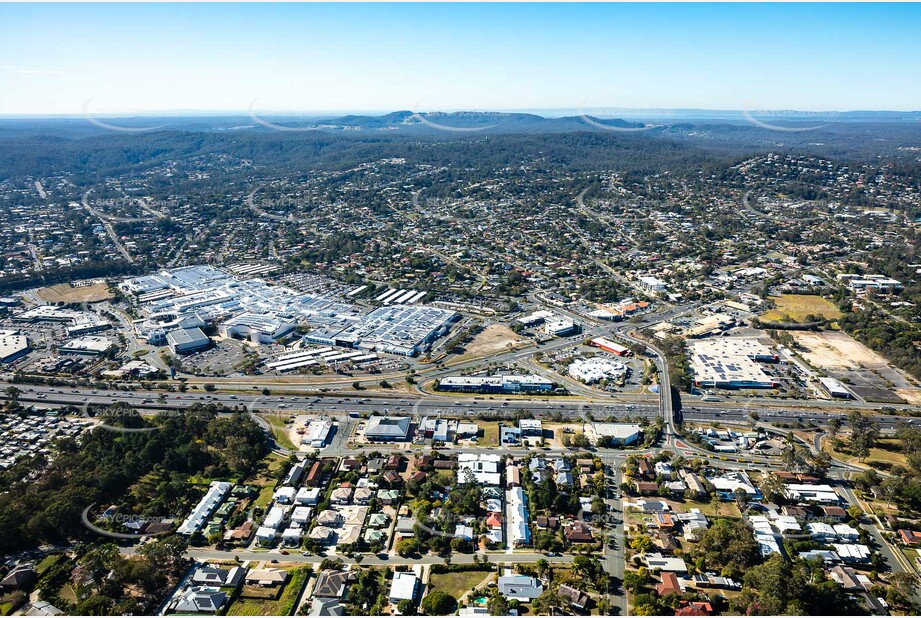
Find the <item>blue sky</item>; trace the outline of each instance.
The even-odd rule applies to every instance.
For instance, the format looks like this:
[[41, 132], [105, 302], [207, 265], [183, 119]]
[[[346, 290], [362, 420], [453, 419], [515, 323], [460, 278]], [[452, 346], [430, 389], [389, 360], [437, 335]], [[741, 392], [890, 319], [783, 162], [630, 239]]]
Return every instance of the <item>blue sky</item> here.
[[205, 4], [185, 5], [163, 4], [0, 4], [0, 113], [136, 113], [167, 110], [375, 110], [597, 108], [609, 107], [662, 108], [844, 110], [865, 109], [921, 110], [921, 6], [869, 4], [692, 4], [670, 5], [642, 4]]

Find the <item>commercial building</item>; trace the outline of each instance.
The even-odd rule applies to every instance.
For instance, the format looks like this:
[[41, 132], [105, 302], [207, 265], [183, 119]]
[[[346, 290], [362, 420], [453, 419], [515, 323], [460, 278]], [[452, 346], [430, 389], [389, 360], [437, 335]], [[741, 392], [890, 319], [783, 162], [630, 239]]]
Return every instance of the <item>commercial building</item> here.
[[229, 319], [220, 326], [223, 337], [251, 340], [252, 342], [270, 344], [285, 336], [295, 328], [295, 324], [290, 318], [281, 316], [273, 313], [259, 314], [247, 312]]
[[542, 437], [543, 435], [542, 421], [538, 419], [519, 419], [518, 428], [519, 428], [521, 437]]
[[818, 379], [822, 391], [830, 397], [835, 398], [849, 399], [852, 398], [851, 392], [840, 382], [833, 378], [823, 377]]
[[306, 444], [313, 448], [322, 448], [326, 446], [333, 426], [333, 419], [328, 418], [320, 418], [311, 420], [305, 429], [305, 433], [301, 435], [301, 444]]
[[692, 367], [696, 386], [705, 387], [732, 388], [775, 388], [778, 383], [764, 371], [758, 362], [777, 362], [778, 356], [766, 346], [754, 339], [746, 338], [728, 338], [725, 337], [692, 342], [690, 346]]
[[788, 499], [799, 502], [807, 502], [823, 504], [839, 504], [841, 500], [835, 489], [829, 485], [825, 484], [814, 484], [792, 483], [786, 485], [786, 493]]
[[588, 437], [596, 446], [601, 439], [609, 439], [612, 445], [618, 446], [623, 445], [629, 445], [638, 441], [642, 433], [639, 424], [617, 423], [592, 423], [588, 425]]
[[545, 320], [552, 318], [554, 314], [550, 311], [544, 310], [539, 310], [527, 315], [519, 317], [516, 321], [525, 327], [530, 327], [537, 326], [544, 323]]
[[837, 277], [839, 281], [844, 280], [851, 289], [858, 291], [872, 290], [878, 292], [889, 293], [901, 290], [904, 286], [900, 281], [878, 274], [865, 275], [839, 274]]
[[399, 442], [408, 441], [411, 422], [410, 417], [398, 417], [374, 416], [368, 420], [364, 434], [367, 440], [375, 442]]
[[630, 349], [604, 337], [598, 337], [591, 340], [592, 345], [601, 349], [604, 351], [615, 354], [619, 356], [629, 356], [633, 353]]
[[652, 294], [656, 294], [665, 291], [667, 283], [653, 276], [641, 276], [639, 279], [640, 284], [645, 291]]
[[490, 393], [514, 393], [536, 391], [548, 391], [553, 389], [553, 382], [548, 379], [535, 375], [502, 375], [498, 376], [452, 376], [443, 378], [439, 381], [438, 390], [444, 391]]
[[28, 337], [12, 330], [4, 330], [0, 332], [0, 362], [9, 363], [14, 361], [26, 355], [30, 349], [30, 343]]
[[432, 342], [447, 333], [451, 326], [460, 316], [453, 311], [423, 306], [395, 305], [377, 309], [359, 319], [347, 323], [335, 322], [307, 334], [304, 340], [318, 344], [351, 347], [401, 356], [415, 356], [429, 350]]
[[427, 351], [434, 340], [445, 334], [459, 317], [455, 311], [411, 304], [424, 297], [424, 292], [405, 291], [397, 298], [403, 298], [402, 304], [391, 304], [365, 314], [361, 308], [338, 300], [313, 294], [301, 294], [285, 286], [271, 285], [260, 279], [239, 279], [230, 273], [208, 266], [191, 266], [126, 280], [119, 286], [125, 291], [136, 295], [147, 318], [169, 314], [175, 321], [194, 314], [207, 323], [219, 324], [225, 336], [243, 337], [262, 343], [272, 342], [287, 334], [300, 322], [314, 327], [304, 339], [311, 342], [334, 346], [350, 347], [396, 355], [413, 356]]
[[565, 317], [559, 317], [555, 316], [546, 320], [544, 324], [543, 330], [545, 334], [553, 336], [564, 336], [576, 332], [577, 326], [573, 320]]
[[209, 338], [201, 329], [197, 328], [184, 328], [171, 331], [166, 334], [167, 343], [174, 354], [188, 354], [208, 347], [211, 343]]
[[146, 319], [134, 321], [134, 327], [139, 337], [152, 345], [167, 345], [167, 332], [179, 329], [202, 328], [208, 324], [196, 313], [180, 316], [168, 313], [150, 316]]
[[61, 354], [69, 354], [95, 356], [104, 354], [114, 345], [112, 341], [106, 337], [96, 336], [85, 336], [70, 340], [59, 347], [58, 350]]
[[617, 382], [622, 381], [626, 376], [628, 372], [628, 367], [624, 364], [613, 360], [597, 357], [585, 359], [577, 359], [572, 362], [568, 368], [568, 372], [570, 376], [586, 384], [594, 384], [605, 380]]

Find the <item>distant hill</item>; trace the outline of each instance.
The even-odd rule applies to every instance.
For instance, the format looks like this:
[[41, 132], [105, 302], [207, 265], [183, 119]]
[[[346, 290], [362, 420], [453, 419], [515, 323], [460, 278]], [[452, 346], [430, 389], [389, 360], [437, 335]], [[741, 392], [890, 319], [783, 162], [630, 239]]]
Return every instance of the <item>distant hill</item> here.
[[442, 131], [463, 133], [480, 132], [509, 133], [536, 133], [602, 130], [606, 127], [614, 128], [643, 129], [645, 125], [639, 122], [630, 122], [620, 119], [605, 119], [575, 116], [555, 118], [549, 118], [534, 114], [520, 113], [461, 111], [457, 112], [414, 112], [405, 110], [382, 115], [348, 115], [340, 117], [306, 121], [288, 116], [259, 116], [265, 127], [269, 124], [290, 129], [305, 129], [351, 131], [406, 131], [417, 132]]

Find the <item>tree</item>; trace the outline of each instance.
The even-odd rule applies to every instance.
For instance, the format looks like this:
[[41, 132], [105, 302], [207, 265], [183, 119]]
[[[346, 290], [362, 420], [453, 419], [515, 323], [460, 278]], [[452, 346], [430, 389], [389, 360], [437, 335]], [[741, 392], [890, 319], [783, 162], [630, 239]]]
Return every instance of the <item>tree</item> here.
[[760, 554], [759, 548], [749, 528], [740, 520], [717, 519], [711, 527], [703, 532], [697, 547], [697, 551], [705, 560], [707, 568], [724, 570], [728, 577], [739, 578], [749, 568], [758, 562]]
[[836, 439], [837, 436], [843, 424], [841, 418], [837, 416], [832, 416], [827, 423], [828, 433], [832, 439]]
[[766, 500], [773, 503], [783, 503], [786, 499], [786, 493], [785, 484], [782, 478], [776, 474], [770, 473], [764, 476], [761, 484], [761, 488]]
[[454, 613], [458, 601], [451, 595], [439, 590], [434, 590], [423, 598], [421, 605], [421, 609], [428, 615], [433, 616], [446, 616]]
[[653, 544], [651, 539], [647, 535], [640, 534], [631, 541], [631, 549], [639, 553], [647, 553], [651, 549]]
[[508, 601], [502, 594], [496, 593], [494, 596], [490, 597], [487, 603], [487, 610], [490, 616], [504, 616], [508, 615], [509, 606]]
[[410, 539], [403, 539], [397, 543], [396, 548], [397, 553], [402, 557], [408, 557], [416, 552], [416, 544], [414, 540]]
[[401, 599], [397, 604], [397, 608], [398, 612], [402, 615], [410, 615], [414, 613], [413, 610], [414, 606], [412, 601], [408, 599]]
[[641, 567], [638, 571], [627, 571], [624, 575], [623, 583], [626, 588], [634, 593], [649, 583], [649, 576], [648, 571], [645, 567]]
[[880, 424], [860, 411], [855, 409], [850, 412], [848, 416], [848, 421], [850, 428], [850, 446], [853, 453], [862, 461], [870, 454], [871, 449], [875, 446], [880, 434]]
[[914, 603], [913, 598], [919, 586], [919, 578], [915, 574], [906, 572], [896, 572], [889, 576], [889, 580], [890, 586], [887, 592], [887, 599], [891, 604], [907, 608], [914, 608]]
[[22, 392], [19, 388], [11, 385], [4, 390], [7, 400], [5, 407], [7, 413], [14, 414], [18, 413], [21, 409], [19, 398]]
[[563, 602], [557, 592], [552, 589], [548, 588], [532, 601], [532, 608], [537, 615], [560, 615]]
[[854, 504], [849, 506], [847, 510], [848, 514], [853, 520], [858, 521], [863, 515], [863, 511], [858, 505]]
[[748, 492], [742, 487], [737, 487], [734, 493], [734, 498], [740, 511], [744, 511], [748, 501]]

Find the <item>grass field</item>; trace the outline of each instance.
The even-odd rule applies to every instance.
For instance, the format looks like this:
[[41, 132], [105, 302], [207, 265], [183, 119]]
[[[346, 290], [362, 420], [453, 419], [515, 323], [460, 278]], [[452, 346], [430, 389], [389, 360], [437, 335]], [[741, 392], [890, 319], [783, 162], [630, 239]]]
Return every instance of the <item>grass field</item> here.
[[273, 496], [276, 481], [272, 476], [284, 463], [287, 459], [276, 453], [272, 453], [266, 457], [260, 465], [264, 464], [266, 468], [262, 474], [251, 483], [260, 487], [260, 491], [258, 497], [253, 501], [253, 506], [264, 508], [269, 504]]
[[[898, 465], [904, 467], [909, 467], [906, 457], [900, 452], [898, 452], [899, 441], [895, 439], [888, 439], [884, 438], [877, 440], [877, 446], [871, 449], [869, 455], [862, 463], [866, 465], [871, 465], [874, 463], [880, 463], [887, 467]], [[848, 463], [859, 463], [858, 458], [848, 453], [832, 449], [831, 441], [826, 439], [823, 443], [823, 449], [835, 458]]]
[[291, 615], [300, 593], [307, 579], [308, 573], [306, 569], [295, 569], [290, 572], [290, 578], [278, 600], [264, 600], [240, 598], [229, 608], [227, 615], [246, 616], [282, 616]]
[[107, 284], [103, 282], [91, 285], [79, 287], [73, 287], [69, 284], [65, 283], [39, 289], [36, 293], [40, 298], [50, 303], [57, 303], [61, 302], [66, 303], [97, 302], [114, 299], [114, 295], [110, 290]]
[[465, 594], [475, 587], [479, 586], [492, 573], [486, 569], [477, 571], [469, 571], [438, 574], [432, 574], [430, 578], [430, 586], [434, 589], [436, 589], [451, 595], [456, 599], [460, 599]]
[[725, 501], [719, 503], [718, 507], [712, 502], [705, 503], [689, 502], [685, 505], [687, 509], [695, 508], [699, 509], [701, 513], [710, 517], [716, 516], [732, 518], [741, 518], [741, 513], [737, 505], [734, 501]]
[[785, 294], [778, 297], [770, 297], [776, 306], [759, 317], [762, 321], [779, 322], [789, 321], [796, 322], [805, 322], [808, 315], [819, 315], [826, 319], [833, 320], [840, 318], [842, 314], [835, 305], [820, 296], [809, 295]]
[[289, 437], [289, 432], [290, 424], [285, 424], [289, 417], [274, 414], [259, 415], [266, 420], [271, 425], [277, 442], [284, 448], [296, 451], [298, 448], [294, 444]]
[[499, 422], [480, 422], [479, 424], [483, 431], [483, 437], [478, 439], [481, 446], [499, 446]]

